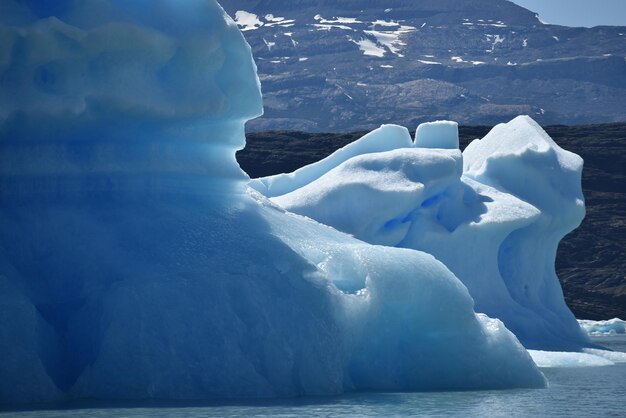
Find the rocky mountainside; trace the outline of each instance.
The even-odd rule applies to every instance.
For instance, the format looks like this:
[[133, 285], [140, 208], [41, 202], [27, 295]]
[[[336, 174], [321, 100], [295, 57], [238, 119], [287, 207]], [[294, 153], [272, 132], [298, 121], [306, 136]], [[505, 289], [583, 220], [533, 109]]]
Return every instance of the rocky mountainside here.
[[411, 126], [427, 120], [449, 119], [468, 124], [491, 124], [509, 120], [519, 114], [528, 114], [543, 124], [572, 124], [626, 121], [626, 27], [574, 28], [543, 24], [534, 13], [505, 0], [222, 0], [221, 4], [237, 22], [251, 46], [257, 63], [264, 95], [265, 115], [249, 124], [249, 130], [260, 131], [278, 129], [333, 132], [371, 129], [385, 122]]
[[[557, 273], [562, 285], [566, 301], [577, 317], [587, 319], [626, 318], [626, 123], [582, 126], [546, 126], [546, 130], [559, 145], [582, 156], [585, 161], [583, 173], [583, 190], [586, 200], [587, 215], [580, 227], [567, 236], [560, 244], [557, 259]], [[304, 165], [320, 160], [339, 148], [361, 137], [366, 131], [347, 134], [333, 134], [289, 132], [248, 133], [246, 148], [238, 153], [237, 157], [241, 167], [253, 177], [257, 177], [292, 171]], [[473, 139], [483, 137], [491, 128], [487, 126], [460, 126], [459, 131], [462, 149]]]

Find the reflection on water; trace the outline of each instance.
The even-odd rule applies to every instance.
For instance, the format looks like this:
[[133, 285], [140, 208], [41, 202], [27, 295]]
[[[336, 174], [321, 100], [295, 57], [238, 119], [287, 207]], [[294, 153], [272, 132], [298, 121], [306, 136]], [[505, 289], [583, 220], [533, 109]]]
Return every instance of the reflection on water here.
[[[293, 400], [242, 402], [235, 404], [211, 403], [100, 403], [95, 402], [67, 405], [62, 409], [7, 411], [0, 414], [2, 416], [21, 418], [30, 417], [42, 418], [57, 417], [132, 417], [175, 417], [255, 416], [299, 417], [312, 416], [484, 416], [497, 417], [526, 416], [624, 416], [624, 400], [626, 396], [626, 363], [617, 366], [543, 370], [551, 385], [547, 389], [468, 392], [404, 393], [361, 393], [329, 398], [305, 398]], [[617, 351], [626, 351], [626, 336], [596, 337], [593, 341]]]

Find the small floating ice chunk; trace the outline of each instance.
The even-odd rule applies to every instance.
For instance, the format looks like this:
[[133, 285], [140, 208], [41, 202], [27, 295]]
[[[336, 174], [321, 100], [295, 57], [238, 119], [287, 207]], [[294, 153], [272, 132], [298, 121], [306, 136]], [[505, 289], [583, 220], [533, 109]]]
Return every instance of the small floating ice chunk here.
[[588, 353], [568, 352], [560, 352], [533, 350], [528, 350], [528, 351], [536, 365], [543, 368], [564, 368], [587, 367], [609, 366], [616, 364], [607, 358]]
[[626, 363], [626, 353], [617, 351], [612, 351], [599, 349], [585, 348], [584, 347], [583, 352], [585, 353], [601, 357], [609, 360], [615, 363]]
[[590, 335], [599, 336], [603, 335], [607, 335], [626, 334], [626, 321], [622, 320], [618, 318], [612, 318], [614, 319], [597, 321], [589, 320], [578, 320], [581, 327]]

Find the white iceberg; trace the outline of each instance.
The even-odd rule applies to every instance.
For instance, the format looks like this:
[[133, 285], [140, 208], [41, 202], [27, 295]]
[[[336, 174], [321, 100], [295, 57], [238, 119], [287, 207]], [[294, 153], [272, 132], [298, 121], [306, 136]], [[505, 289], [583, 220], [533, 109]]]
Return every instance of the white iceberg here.
[[[0, 403], [74, 399], [177, 399], [263, 397], [335, 394], [358, 389], [412, 390], [544, 387], [546, 381], [516, 337], [498, 320], [475, 314], [468, 290], [443, 263], [420, 251], [371, 245], [316, 222], [285, 211], [246, 186], [249, 179], [235, 162], [235, 151], [245, 146], [244, 122], [262, 113], [260, 87], [250, 49], [234, 23], [214, 0], [170, 1], [89, 0], [64, 2], [6, 0], [0, 19], [0, 71], [0, 299]], [[443, 167], [459, 167], [459, 155], [452, 150], [447, 157], [432, 156], [433, 173], [420, 171], [425, 177], [438, 178]], [[316, 177], [319, 170], [295, 176], [294, 185]], [[403, 133], [397, 143], [407, 143]]]
[[622, 334], [626, 334], [626, 321], [622, 320], [618, 318], [612, 318], [614, 319], [597, 321], [591, 320], [578, 320], [580, 325], [589, 335], [596, 336], [615, 335]]
[[[476, 304], [476, 310], [502, 320], [528, 348], [547, 350], [578, 350], [591, 344], [566, 305], [554, 268], [557, 246], [562, 237], [579, 225], [585, 213], [581, 187], [582, 158], [562, 149], [528, 116], [520, 116], [509, 123], [496, 126], [485, 138], [472, 142], [462, 154], [458, 148], [457, 124], [442, 121], [420, 125], [417, 130], [415, 144], [385, 152], [356, 155], [338, 165], [330, 162], [331, 157], [345, 153], [342, 149], [314, 166], [328, 168], [326, 173], [315, 172], [317, 179], [291, 183], [300, 187], [283, 188], [284, 194], [270, 193], [272, 200], [287, 210], [310, 217], [370, 243], [415, 249], [432, 254], [446, 265], [467, 287]], [[269, 184], [273, 179], [298, 177], [298, 172], [309, 172], [312, 167], [304, 167], [293, 173], [256, 180], [257, 184]], [[403, 134], [391, 142], [388, 135], [377, 135], [377, 139], [386, 143], [406, 142]], [[379, 132], [403, 132], [386, 125]], [[360, 149], [359, 140], [349, 145], [354, 149]]]
[[559, 352], [551, 351], [529, 350], [529, 352], [538, 367], [545, 368], [567, 368], [590, 367], [611, 366], [615, 364], [614, 362], [604, 357], [588, 353], [576, 352]]
[[626, 353], [617, 351], [612, 351], [595, 348], [585, 348], [580, 352], [563, 352], [532, 350], [528, 350], [538, 367], [547, 368], [562, 368], [585, 367], [611, 366], [620, 363], [626, 363]]

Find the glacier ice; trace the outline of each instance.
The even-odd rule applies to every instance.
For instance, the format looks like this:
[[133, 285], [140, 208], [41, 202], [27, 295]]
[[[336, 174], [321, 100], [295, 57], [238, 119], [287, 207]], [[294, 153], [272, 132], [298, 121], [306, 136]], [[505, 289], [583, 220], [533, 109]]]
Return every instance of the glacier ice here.
[[[1, 4], [0, 25], [0, 249], [0, 403], [77, 399], [175, 399], [266, 397], [333, 394], [362, 389], [412, 390], [544, 387], [545, 380], [522, 345], [500, 321], [477, 313], [467, 289], [444, 264], [425, 252], [369, 244], [320, 223], [286, 211], [246, 185], [250, 181], [236, 163], [235, 151], [245, 145], [244, 122], [262, 113], [260, 87], [250, 49], [235, 24], [214, 0], [169, 1], [82, 0], [78, 1], [6, 0]], [[362, 140], [331, 159], [263, 187], [279, 190], [296, 189], [357, 156], [411, 145], [406, 130], [389, 126], [371, 136], [388, 136], [388, 145]], [[448, 180], [447, 169], [460, 170], [460, 154], [450, 149], [444, 157], [419, 150], [434, 171], [413, 167], [421, 177]], [[409, 179], [396, 192], [402, 197], [410, 186]]]
[[[557, 247], [561, 238], [577, 226], [585, 215], [581, 186], [582, 158], [562, 149], [529, 117], [521, 116], [506, 124], [497, 125], [483, 140], [474, 140], [462, 154], [458, 148], [457, 124], [442, 121], [419, 125], [413, 147], [358, 155], [329, 170], [314, 181], [271, 199], [285, 209], [310, 217], [370, 243], [415, 249], [432, 254], [446, 265], [467, 287], [476, 304], [476, 311], [501, 319], [527, 348], [546, 350], [579, 350], [590, 343], [566, 305], [554, 268]], [[320, 167], [330, 165], [322, 161], [315, 164]], [[350, 146], [358, 148], [358, 140]]]

